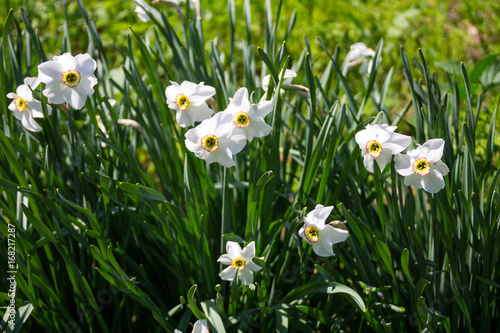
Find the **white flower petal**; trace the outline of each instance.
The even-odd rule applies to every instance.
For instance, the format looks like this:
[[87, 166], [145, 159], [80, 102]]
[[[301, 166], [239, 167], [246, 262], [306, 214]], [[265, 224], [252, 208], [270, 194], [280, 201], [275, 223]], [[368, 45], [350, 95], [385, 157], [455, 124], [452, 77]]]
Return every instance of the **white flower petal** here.
[[440, 160], [433, 163], [432, 162], [431, 168], [442, 174], [442, 176], [446, 176], [449, 172], [449, 168], [448, 167], [445, 163]]
[[404, 184], [407, 186], [413, 185], [414, 186], [418, 189], [422, 188], [422, 176], [419, 175], [415, 173], [413, 173], [404, 177]]
[[432, 139], [427, 141], [420, 147], [421, 153], [422, 151], [422, 156], [425, 156], [429, 162], [435, 162], [441, 160], [443, 154], [445, 142], [443, 139]]
[[241, 256], [245, 261], [250, 260], [255, 256], [255, 243], [256, 242], [252, 241], [241, 251]]
[[423, 182], [422, 186], [424, 190], [430, 193], [436, 193], [438, 192], [445, 187], [445, 182], [441, 173], [431, 169], [430, 173], [427, 175], [422, 177]]
[[313, 225], [320, 230], [322, 230], [325, 224], [325, 220], [327, 219], [334, 207], [333, 206], [329, 206], [325, 207], [321, 204], [317, 204], [315, 208], [315, 209], [308, 213], [306, 217], [307, 220], [310, 221], [312, 225]]
[[24, 80], [24, 84], [29, 86], [31, 89], [35, 90], [41, 82], [41, 81], [39, 77], [26, 77]]
[[27, 102], [27, 107], [31, 112], [32, 117], [37, 118], [42, 118], [43, 116], [42, 106], [40, 101], [36, 100], [32, 100], [32, 101]]
[[27, 101], [31, 101], [33, 98], [32, 92], [28, 85], [22, 84], [23, 85], [18, 86], [16, 90], [17, 96], [19, 96], [26, 100]]
[[208, 333], [209, 331], [208, 323], [207, 320], [203, 319], [202, 319], [195, 322], [192, 333]]
[[203, 82], [199, 84], [195, 84], [187, 81], [184, 81], [181, 85], [182, 88], [185, 83], [189, 83], [195, 86], [191, 86], [192, 92], [189, 96], [190, 100], [190, 102], [194, 104], [195, 105], [200, 105], [204, 104], [206, 100], [215, 95], [216, 91], [214, 87], [210, 86], [205, 86]]
[[221, 255], [217, 261], [225, 265], [231, 265], [232, 260], [229, 256], [228, 254], [225, 254]]
[[248, 141], [251, 141], [254, 137], [259, 138], [266, 136], [271, 132], [272, 128], [271, 126], [266, 123], [265, 122], [262, 118], [258, 118], [254, 119], [251, 118], [251, 123], [248, 127], [244, 128], [243, 129], [244, 132]]
[[70, 96], [69, 93], [70, 93], [69, 89], [65, 85], [61, 83], [54, 82], [46, 85], [46, 89], [43, 90], [43, 95], [47, 97], [49, 102], [53, 104], [63, 104], [67, 101], [66, 100], [65, 96]]
[[79, 54], [74, 57], [74, 62], [75, 60], [76, 65], [75, 69], [77, 70], [84, 76], [83, 74], [90, 75], [94, 76], [93, 75], [97, 67], [97, 64], [95, 60], [87, 53], [83, 54]]
[[22, 124], [27, 130], [35, 132], [40, 132], [42, 129], [34, 119], [32, 118], [30, 113], [28, 112], [23, 112], [23, 115], [21, 119]]
[[366, 152], [366, 145], [370, 140], [374, 140], [375, 139], [377, 134], [375, 130], [373, 130], [368, 124], [367, 128], [356, 133], [355, 138], [355, 140], [359, 147], [362, 151]]
[[[17, 107], [16, 109], [15, 102], [13, 101], [9, 104], [8, 108], [9, 110], [14, 112], [18, 112]], [[8, 97], [11, 98], [15, 98], [18, 96], [14, 94], [14, 97]], [[11, 92], [9, 95], [12, 94]]]
[[177, 110], [176, 113], [176, 119], [179, 125], [180, 126], [184, 128], [194, 125], [195, 121], [192, 117], [194, 114], [190, 112], [184, 112], [188, 110], [180, 111], [182, 110]]
[[363, 163], [365, 167], [370, 173], [374, 173], [374, 158], [371, 156], [367, 154], [364, 155]]
[[236, 274], [237, 269], [236, 268], [232, 266], [229, 266], [221, 272], [220, 271], [219, 276], [224, 280], [229, 281], [233, 281]]
[[248, 99], [248, 91], [245, 87], [241, 87], [243, 88], [238, 89], [230, 103], [230, 104], [234, 110], [248, 112], [250, 108], [250, 102]]
[[251, 260], [249, 260], [245, 262], [245, 269], [248, 269], [252, 271], [259, 271], [263, 268], [262, 267], [256, 264]]
[[398, 173], [402, 176], [409, 176], [413, 174], [414, 174], [414, 172], [412, 168], [412, 157], [407, 155], [401, 154], [397, 154], [399, 155], [395, 155], [394, 162], [395, 160], [395, 168]]
[[242, 251], [240, 246], [237, 242], [229, 241], [226, 244], [226, 251], [229, 256], [231, 259], [235, 259], [239, 257], [241, 257], [241, 251]]
[[272, 100], [268, 101], [263, 101], [257, 104], [252, 104], [249, 110], [248, 114], [249, 114], [251, 118], [256, 117], [258, 117], [263, 118], [273, 110], [273, 104]]
[[204, 103], [200, 105], [189, 105], [189, 107], [185, 110], [179, 112], [188, 113], [189, 113], [191, 119], [195, 121], [193, 122], [202, 121], [208, 119], [214, 114], [214, 111], [210, 109], [206, 103]]
[[348, 237], [350, 233], [346, 230], [335, 228], [332, 225], [328, 224], [319, 232], [319, 237], [323, 239], [327, 242], [331, 244], [334, 244], [345, 241]]
[[54, 82], [61, 83], [61, 76], [64, 71], [62, 65], [55, 61], [46, 61], [39, 65], [38, 66], [38, 76], [41, 81], [46, 84], [50, 84]]
[[393, 133], [390, 139], [383, 144], [383, 149], [388, 150], [390, 150], [391, 154], [396, 154], [400, 153], [404, 150], [410, 145], [411, 141], [411, 137], [397, 133]]
[[333, 256], [334, 254], [331, 244], [320, 239], [315, 243], [313, 245], [313, 251], [319, 256], [326, 257]]
[[74, 57], [68, 52], [62, 55], [58, 56], [54, 56], [53, 60], [58, 62], [62, 67], [64, 72], [72, 69], [76, 69], [76, 62]]
[[[380, 155], [376, 158], [375, 159], [378, 165], [381, 172], [384, 170], [386, 165], [391, 162], [393, 154], [392, 153], [390, 150], [387, 150], [383, 149]], [[369, 156], [368, 154], [364, 156]]]
[[[180, 92], [180, 88], [179, 84], [173, 81], [169, 81], [171, 82], [171, 85], [166, 88], [165, 93], [168, 102], [169, 102], [169, 107], [173, 109], [176, 108], [175, 102], [176, 95], [177, 96]], [[171, 107], [170, 104], [171, 103], [173, 103], [175, 106]]]
[[85, 103], [87, 96], [82, 94], [75, 89], [71, 89], [71, 92], [70, 99], [66, 101], [76, 110], [82, 109], [85, 104]]
[[82, 76], [81, 80], [77, 87], [73, 88], [69, 88], [76, 91], [82, 96], [86, 96], [91, 95], [94, 93], [94, 89], [92, 87], [97, 83], [97, 79], [92, 75], [91, 77], [84, 77]]
[[247, 269], [244, 269], [240, 271], [239, 280], [242, 284], [243, 285], [245, 285], [252, 284], [254, 280], [253, 274], [251, 270]]

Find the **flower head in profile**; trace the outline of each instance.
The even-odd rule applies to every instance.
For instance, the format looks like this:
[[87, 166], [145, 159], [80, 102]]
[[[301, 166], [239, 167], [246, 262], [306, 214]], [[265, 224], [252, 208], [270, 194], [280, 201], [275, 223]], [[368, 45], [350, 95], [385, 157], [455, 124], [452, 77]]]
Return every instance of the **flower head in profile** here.
[[91, 58], [89, 54], [79, 54], [74, 57], [68, 52], [60, 56], [54, 56], [53, 60], [44, 62], [38, 66], [39, 74], [38, 76], [42, 82], [46, 84], [46, 88], [42, 93], [47, 96], [49, 102], [55, 104], [64, 104], [66, 101], [73, 109], [80, 109], [84, 106], [87, 96], [94, 93], [93, 85], [97, 84], [97, 80], [93, 73], [97, 65], [95, 60]]
[[409, 151], [406, 155], [400, 154], [395, 157], [395, 167], [397, 172], [404, 177], [404, 184], [407, 186], [413, 185], [418, 189], [422, 188], [429, 193], [436, 193], [445, 187], [444, 177], [448, 174], [449, 170], [446, 164], [441, 161], [444, 149], [445, 141], [442, 139], [432, 139], [427, 141], [423, 145], [419, 145], [416, 149]]
[[[201, 319], [196, 321], [193, 327], [192, 333], [208, 333], [209, 331], [208, 323], [206, 319]], [[179, 330], [175, 329], [174, 332], [175, 333], [183, 333]]]
[[220, 112], [209, 119], [204, 120], [201, 124], [191, 129], [185, 133], [185, 146], [198, 157], [205, 160], [209, 163], [217, 162], [226, 167], [231, 167], [235, 165], [232, 156], [242, 150], [246, 144], [246, 138], [244, 132], [239, 128], [235, 128], [231, 123], [233, 118], [230, 113]]
[[315, 253], [319, 256], [327, 257], [334, 255], [332, 245], [346, 240], [349, 234], [348, 231], [341, 228], [337, 228], [329, 224], [325, 224], [326, 220], [333, 208], [333, 206], [329, 206], [325, 207], [319, 204], [315, 208], [315, 209], [308, 213], [304, 220], [304, 226], [299, 231], [299, 235], [308, 243], [312, 245]]
[[182, 82], [180, 85], [178, 83], [171, 81], [171, 85], [167, 87], [165, 91], [168, 107], [176, 111], [176, 117], [178, 124], [182, 127], [187, 127], [193, 125], [198, 121], [202, 121], [209, 118], [213, 115], [214, 111], [209, 108], [205, 101], [216, 94], [215, 88], [209, 86], [205, 86], [203, 82], [197, 84], [187, 81]]
[[150, 15], [154, 16], [156, 20], [160, 21], [161, 23], [161, 16], [160, 12], [156, 9], [147, 4], [144, 0], [135, 0], [136, 5], [135, 12], [137, 13], [138, 17], [141, 21], [146, 22], [150, 21]]
[[237, 242], [228, 241], [226, 244], [226, 250], [227, 254], [222, 254], [217, 261], [229, 266], [219, 274], [222, 279], [228, 281], [233, 281], [234, 277], [237, 275], [240, 282], [244, 285], [253, 284], [253, 271], [258, 271], [262, 268], [252, 261], [252, 259], [255, 255], [255, 241], [250, 243], [242, 250], [240, 246]]
[[364, 165], [369, 172], [374, 173], [374, 161], [376, 161], [381, 171], [383, 171], [387, 163], [391, 161], [393, 154], [399, 154], [409, 146], [411, 142], [411, 137], [393, 132], [398, 128], [396, 127], [385, 124], [379, 125], [369, 125], [364, 129], [355, 134], [355, 139], [363, 153], [364, 157]]
[[[270, 75], [266, 75], [262, 80], [262, 89], [267, 92], [267, 91], [269, 87], [270, 79]], [[283, 78], [284, 80], [287, 79], [296, 77], [297, 75], [295, 71], [287, 69], [285, 69], [285, 72]], [[282, 74], [283, 74], [282, 70], [279, 75], [279, 77], [280, 79]], [[282, 89], [281, 88], [280, 93], [284, 93], [284, 90]]]
[[373, 64], [373, 59], [375, 52], [373, 49], [369, 48], [362, 42], [358, 42], [350, 46], [350, 50], [346, 56], [345, 61], [347, 64], [347, 70], [361, 64], [360, 68], [359, 73], [364, 74], [370, 74]]
[[[38, 123], [33, 118], [43, 118], [42, 106], [40, 101], [34, 99], [33, 96], [32, 90], [36, 89], [40, 82], [39, 78], [31, 77], [24, 78], [24, 84], [17, 87], [16, 92], [7, 94], [7, 97], [13, 100], [9, 106], [9, 110], [13, 111], [16, 118], [20, 120], [22, 124], [27, 130], [35, 132], [40, 132], [42, 129]], [[47, 106], [47, 113], [50, 114], [52, 110], [50, 106]]]
[[272, 109], [272, 101], [263, 101], [258, 104], [251, 104], [248, 98], [248, 93], [247, 89], [243, 87], [238, 90], [223, 113], [231, 113], [233, 126], [242, 130], [246, 136], [246, 138], [250, 141], [255, 137], [259, 138], [268, 135], [272, 128], [263, 119]]

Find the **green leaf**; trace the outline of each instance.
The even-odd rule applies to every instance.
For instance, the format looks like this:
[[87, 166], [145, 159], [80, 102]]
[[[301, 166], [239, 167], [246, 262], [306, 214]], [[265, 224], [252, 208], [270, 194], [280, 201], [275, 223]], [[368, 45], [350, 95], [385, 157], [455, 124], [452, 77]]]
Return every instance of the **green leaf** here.
[[164, 196], [157, 191], [151, 188], [143, 186], [139, 184], [133, 185], [135, 184], [126, 183], [121, 181], [118, 185], [122, 190], [128, 193], [136, 196], [140, 198], [148, 199], [156, 201], [161, 201], [165, 202], [167, 201]]
[[342, 293], [347, 294], [364, 313], [366, 309], [364, 302], [358, 293], [352, 289], [344, 285], [335, 282], [319, 281], [315, 282], [310, 282], [306, 284], [296, 288], [287, 294], [282, 303], [288, 303], [310, 297], [317, 293], [324, 293], [329, 294]]
[[212, 300], [207, 300], [200, 303], [202, 307], [207, 319], [215, 330], [215, 332], [222, 332], [222, 333], [226, 332], [221, 318], [219, 314], [214, 300], [210, 299]]
[[191, 310], [195, 316], [199, 319], [207, 319], [205, 315], [198, 307], [194, 298], [195, 293], [197, 289], [197, 285], [195, 284], [189, 289], [188, 294], [188, 302]]

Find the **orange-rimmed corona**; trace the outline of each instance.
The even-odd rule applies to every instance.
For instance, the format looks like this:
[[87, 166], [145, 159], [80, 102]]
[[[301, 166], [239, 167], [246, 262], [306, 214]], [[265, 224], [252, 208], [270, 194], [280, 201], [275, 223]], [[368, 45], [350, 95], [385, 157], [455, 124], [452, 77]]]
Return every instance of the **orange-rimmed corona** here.
[[81, 78], [81, 76], [80, 72], [74, 69], [73, 69], [63, 72], [62, 75], [62, 80], [65, 85], [71, 88], [74, 88], [78, 86], [80, 82]]

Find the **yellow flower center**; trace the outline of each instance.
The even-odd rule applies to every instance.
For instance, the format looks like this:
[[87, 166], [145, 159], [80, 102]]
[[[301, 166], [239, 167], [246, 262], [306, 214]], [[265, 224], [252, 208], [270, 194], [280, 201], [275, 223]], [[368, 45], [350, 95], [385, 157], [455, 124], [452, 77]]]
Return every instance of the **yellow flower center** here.
[[201, 140], [201, 147], [205, 150], [209, 152], [213, 152], [217, 150], [218, 148], [218, 139], [215, 135], [211, 134], [204, 136]]
[[189, 99], [186, 95], [182, 94], [178, 94], [175, 99], [175, 102], [179, 110], [183, 111], [187, 109], [190, 103]]
[[27, 107], [27, 103], [25, 99], [19, 96], [17, 96], [14, 100], [14, 104], [16, 108], [19, 112], [23, 112], [26, 108]]
[[430, 173], [431, 169], [430, 164], [426, 158], [425, 157], [421, 157], [413, 162], [412, 167], [414, 172], [422, 176], [424, 176]]
[[81, 78], [81, 74], [76, 70], [72, 69], [67, 71], [62, 74], [62, 80], [65, 85], [71, 88], [74, 88], [78, 86], [80, 82]]
[[244, 269], [245, 265], [245, 260], [240, 257], [237, 258], [232, 260], [231, 265], [235, 268], [240, 270]]
[[319, 238], [319, 232], [317, 228], [313, 226], [309, 226], [311, 227], [305, 227], [304, 232], [304, 234], [307, 239], [308, 240], [313, 243], [317, 242]]
[[375, 158], [379, 156], [382, 152], [382, 146], [378, 141], [374, 140], [371, 140], [367, 142], [366, 147], [366, 151], [368, 155]]
[[245, 128], [249, 126], [250, 124], [250, 118], [246, 112], [240, 111], [235, 116], [233, 121], [234, 125], [240, 128]]

